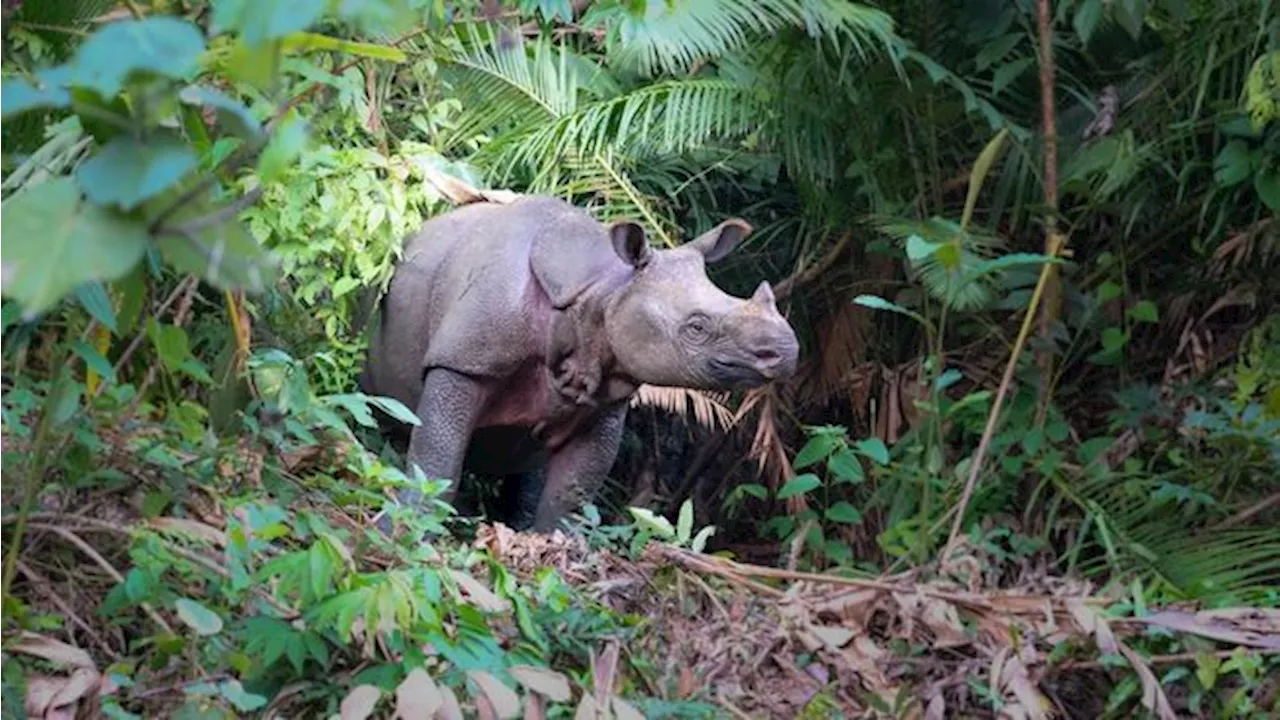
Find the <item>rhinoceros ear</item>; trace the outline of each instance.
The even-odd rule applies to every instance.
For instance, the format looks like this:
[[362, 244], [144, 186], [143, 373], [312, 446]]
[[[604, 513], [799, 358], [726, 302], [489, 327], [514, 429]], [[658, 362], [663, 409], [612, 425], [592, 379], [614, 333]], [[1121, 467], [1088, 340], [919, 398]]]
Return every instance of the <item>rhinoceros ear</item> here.
[[688, 244], [701, 252], [708, 263], [715, 263], [729, 254], [740, 241], [752, 231], [752, 226], [741, 219], [734, 218], [725, 221]]
[[648, 263], [652, 256], [652, 251], [648, 243], [644, 229], [638, 224], [628, 221], [619, 221], [612, 224], [609, 228], [609, 233], [614, 250], [620, 258], [637, 269], [643, 268]]

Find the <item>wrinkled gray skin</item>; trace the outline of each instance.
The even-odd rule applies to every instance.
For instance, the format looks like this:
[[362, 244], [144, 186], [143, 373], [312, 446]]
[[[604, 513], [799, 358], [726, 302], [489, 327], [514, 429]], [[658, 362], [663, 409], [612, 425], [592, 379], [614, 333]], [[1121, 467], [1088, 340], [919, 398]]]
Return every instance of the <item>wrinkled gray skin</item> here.
[[[408, 243], [382, 304], [361, 383], [364, 392], [394, 397], [416, 411], [423, 424], [412, 429], [407, 456], [427, 477], [453, 479], [449, 500], [465, 467], [478, 474], [506, 476], [503, 494], [514, 517], [501, 518], [518, 529], [548, 530], [594, 495], [616, 458], [629, 398], [641, 383], [711, 390], [752, 387], [793, 374], [799, 349], [792, 329], [778, 311], [769, 285], [762, 282], [750, 300], [737, 299], [719, 290], [705, 275], [705, 263], [722, 259], [751, 229], [743, 220], [729, 220], [689, 243], [672, 250], [651, 250], [641, 226], [627, 221], [605, 226], [568, 203], [548, 197], [526, 196], [510, 204], [472, 203], [430, 220]], [[533, 477], [545, 469], [544, 483]]]

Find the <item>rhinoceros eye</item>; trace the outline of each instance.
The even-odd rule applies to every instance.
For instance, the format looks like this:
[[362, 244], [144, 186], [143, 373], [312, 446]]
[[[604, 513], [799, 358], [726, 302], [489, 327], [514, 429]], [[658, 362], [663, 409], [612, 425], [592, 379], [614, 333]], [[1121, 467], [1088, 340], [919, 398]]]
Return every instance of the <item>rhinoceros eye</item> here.
[[697, 344], [705, 343], [711, 337], [712, 324], [706, 316], [699, 314], [694, 314], [685, 323], [682, 328], [682, 333], [687, 341]]

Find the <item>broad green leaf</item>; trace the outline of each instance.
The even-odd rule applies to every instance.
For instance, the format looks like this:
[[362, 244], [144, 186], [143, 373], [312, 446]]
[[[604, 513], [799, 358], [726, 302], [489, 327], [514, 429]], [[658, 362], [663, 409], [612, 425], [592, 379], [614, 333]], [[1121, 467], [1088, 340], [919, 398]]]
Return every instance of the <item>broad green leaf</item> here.
[[1021, 439], [1021, 444], [1025, 453], [1029, 456], [1035, 456], [1043, 445], [1044, 435], [1042, 430], [1037, 427], [1031, 427], [1026, 431]]
[[848, 448], [842, 448], [830, 456], [827, 467], [834, 477], [836, 483], [859, 483], [865, 480], [864, 470], [860, 462]]
[[1108, 302], [1121, 296], [1123, 292], [1123, 288], [1118, 284], [1112, 281], [1108, 281], [1100, 285], [1097, 291], [1098, 300], [1103, 303]]
[[127, 211], [156, 196], [173, 186], [196, 167], [197, 159], [191, 147], [175, 138], [155, 138], [147, 142], [140, 141], [134, 135], [118, 135], [76, 170], [76, 180], [89, 198], [99, 205], [116, 205]]
[[262, 132], [259, 121], [245, 105], [213, 88], [199, 85], [192, 85], [183, 89], [178, 96], [183, 103], [198, 107], [208, 106], [214, 108], [221, 120], [229, 124], [237, 135], [246, 138], [254, 138]]
[[415, 413], [402, 403], [394, 398], [379, 396], [365, 396], [366, 400], [386, 412], [397, 420], [415, 426], [420, 425], [421, 421]]
[[236, 31], [247, 46], [253, 46], [306, 29], [318, 20], [325, 10], [326, 0], [276, 0], [270, 3], [259, 0], [213, 0], [212, 23], [216, 32]]
[[949, 368], [940, 375], [934, 382], [935, 389], [940, 390], [944, 390], [958, 382], [963, 378], [963, 374], [957, 369], [953, 368]]
[[179, 598], [175, 603], [175, 609], [179, 618], [200, 635], [207, 636], [219, 633], [223, 627], [223, 622], [220, 616], [205, 606], [193, 600], [186, 598]]
[[1253, 156], [1244, 140], [1234, 139], [1225, 145], [1214, 161], [1214, 179], [1220, 187], [1230, 187], [1238, 184], [1247, 179], [1252, 171]]
[[244, 713], [250, 713], [265, 706], [268, 702], [266, 697], [246, 691], [239, 680], [229, 679], [221, 682], [218, 687], [220, 694], [238, 710]]
[[77, 51], [74, 61], [74, 84], [92, 88], [109, 98], [118, 93], [135, 73], [149, 73], [175, 79], [190, 79], [199, 68], [199, 60], [205, 49], [204, 37], [194, 24], [171, 16], [154, 15], [140, 20], [118, 20], [104, 26], [92, 34]]
[[1083, 0], [1077, 7], [1073, 19], [1073, 27], [1082, 42], [1087, 45], [1094, 33], [1103, 15], [1104, 5], [1104, 0]]
[[1126, 335], [1119, 327], [1108, 327], [1103, 330], [1101, 334], [1101, 343], [1104, 351], [1109, 352], [1115, 351], [1123, 347], [1128, 339]]
[[825, 511], [824, 516], [829, 520], [840, 523], [851, 524], [857, 524], [862, 522], [862, 517], [860, 512], [852, 505], [845, 501], [838, 501]]
[[768, 496], [766, 488], [758, 483], [745, 483], [735, 487], [734, 492], [752, 496], [758, 499], [765, 500]]
[[92, 281], [75, 287], [75, 295], [82, 307], [96, 320], [103, 326], [114, 333], [117, 329], [116, 319], [110, 298], [107, 293], [104, 285], [99, 281]]
[[925, 240], [918, 235], [913, 234], [907, 239], [906, 248], [907, 257], [914, 263], [932, 256], [942, 245], [930, 242]]
[[1280, 168], [1269, 171], [1259, 171], [1254, 174], [1254, 188], [1262, 202], [1274, 213], [1280, 213]]
[[683, 544], [689, 540], [692, 534], [692, 530], [694, 518], [693, 504], [691, 499], [686, 499], [682, 504], [679, 511], [676, 529], [676, 543]]
[[262, 183], [269, 183], [279, 178], [287, 168], [300, 154], [307, 144], [307, 123], [291, 111], [290, 115], [284, 119], [276, 129], [258, 161], [258, 171]]
[[1013, 61], [997, 68], [993, 75], [992, 90], [993, 95], [997, 95], [1027, 70], [1036, 60], [1032, 57], [1025, 57]]
[[0, 85], [0, 119], [7, 119], [15, 115], [38, 109], [56, 109], [68, 107], [71, 103], [71, 94], [66, 85], [74, 73], [69, 65], [63, 65], [34, 72], [35, 85], [21, 77], [5, 77]]
[[1146, 300], [1142, 300], [1135, 304], [1128, 312], [1131, 318], [1138, 322], [1157, 323], [1159, 320], [1159, 313], [1157, 307], [1152, 301]]
[[190, 354], [187, 335], [181, 327], [170, 324], [161, 325], [153, 318], [148, 318], [147, 331], [155, 347], [162, 365], [171, 372], [178, 370]]
[[873, 437], [859, 441], [855, 446], [857, 450], [877, 463], [881, 465], [886, 465], [890, 462], [890, 457], [888, 449], [884, 442], [878, 438]]
[[811, 437], [796, 455], [792, 466], [798, 470], [808, 467], [826, 458], [837, 447], [834, 439], [825, 434], [819, 434]]
[[1147, 9], [1148, 0], [1113, 0], [1112, 5], [1113, 16], [1118, 24], [1126, 30], [1133, 39], [1138, 39], [1144, 26]]
[[1023, 265], [1061, 264], [1063, 259], [1035, 253], [1013, 253], [978, 263], [971, 268], [965, 276], [962, 283], [967, 283], [994, 272], [1012, 267]]
[[820, 479], [814, 474], [806, 473], [796, 477], [784, 484], [777, 494], [777, 499], [786, 499], [793, 496], [807, 493], [815, 489], [821, 485]]
[[646, 508], [629, 507], [628, 509], [639, 525], [665, 539], [672, 539], [675, 535], [675, 530], [671, 524], [665, 517], [658, 515]]
[[324, 398], [325, 403], [338, 406], [346, 410], [360, 425], [371, 428], [376, 427], [376, 421], [369, 409], [367, 397], [354, 394], [334, 394]]
[[10, 241], [0, 244], [0, 265], [3, 269], [3, 294], [22, 303], [24, 319], [29, 320], [51, 308], [76, 286], [95, 280], [112, 280], [123, 276], [135, 266], [148, 247], [149, 239], [145, 224], [84, 201], [74, 181], [69, 177], [62, 177], [32, 187], [8, 198], [0, 210], [0, 223], [10, 231]]
[[71, 346], [74, 352], [84, 360], [87, 368], [96, 373], [107, 382], [115, 383], [115, 373], [112, 365], [98, 350], [87, 343], [77, 340]]
[[[162, 255], [179, 270], [193, 274], [205, 281], [220, 288], [238, 288], [253, 292], [261, 292], [273, 282], [278, 265], [277, 259], [260, 245], [239, 220], [232, 219], [214, 224], [206, 224], [202, 220], [219, 211], [202, 201], [190, 203], [179, 209], [162, 231], [163, 237], [159, 243]], [[182, 232], [185, 223], [200, 223], [199, 229], [193, 232]]]

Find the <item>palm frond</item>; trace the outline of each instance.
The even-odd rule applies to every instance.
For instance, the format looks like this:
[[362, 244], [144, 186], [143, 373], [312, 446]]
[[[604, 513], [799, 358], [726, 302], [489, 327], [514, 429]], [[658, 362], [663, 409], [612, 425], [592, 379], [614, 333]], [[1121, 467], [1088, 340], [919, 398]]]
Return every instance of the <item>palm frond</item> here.
[[687, 419], [691, 417], [699, 424], [708, 429], [713, 430], [718, 426], [726, 430], [731, 428], [735, 422], [734, 412], [725, 405], [726, 393], [711, 393], [685, 388], [645, 385], [641, 385], [631, 400], [632, 407], [650, 406], [658, 408]]
[[968, 279], [978, 265], [991, 257], [992, 251], [1003, 244], [1000, 238], [970, 229], [962, 230], [956, 222], [935, 217], [922, 221], [882, 218], [874, 219], [876, 228], [905, 246], [911, 242], [913, 237], [939, 247], [932, 255], [912, 262], [912, 272], [933, 298], [947, 302], [951, 308], [963, 311], [975, 310], [986, 306], [993, 298], [993, 285], [990, 277], [974, 280]]
[[841, 0], [686, 0], [679, 3], [650, 2], [646, 4], [642, 15], [630, 12], [621, 5], [614, 5], [589, 13], [583, 22], [589, 26], [610, 27], [611, 55], [615, 62], [634, 68], [646, 76], [662, 72], [679, 75], [705, 60], [722, 56], [747, 45], [753, 37], [767, 36], [788, 28], [803, 29], [810, 37], [828, 42], [837, 47], [847, 42], [858, 55], [867, 56], [867, 45], [874, 43], [888, 47], [895, 41], [892, 17], [878, 9]]

